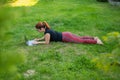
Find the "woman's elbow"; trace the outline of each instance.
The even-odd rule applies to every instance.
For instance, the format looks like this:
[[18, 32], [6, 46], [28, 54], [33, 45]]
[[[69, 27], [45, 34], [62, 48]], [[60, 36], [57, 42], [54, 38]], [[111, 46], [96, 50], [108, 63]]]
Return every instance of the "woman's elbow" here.
[[44, 43], [48, 45], [50, 43], [51, 42], [46, 42]]

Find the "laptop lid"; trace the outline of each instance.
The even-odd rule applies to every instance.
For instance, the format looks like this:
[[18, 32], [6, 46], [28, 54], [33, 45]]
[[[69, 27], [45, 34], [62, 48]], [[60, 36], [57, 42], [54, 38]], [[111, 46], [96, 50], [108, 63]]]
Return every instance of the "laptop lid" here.
[[28, 40], [28, 39], [26, 35], [24, 35], [25, 44], [27, 42]]

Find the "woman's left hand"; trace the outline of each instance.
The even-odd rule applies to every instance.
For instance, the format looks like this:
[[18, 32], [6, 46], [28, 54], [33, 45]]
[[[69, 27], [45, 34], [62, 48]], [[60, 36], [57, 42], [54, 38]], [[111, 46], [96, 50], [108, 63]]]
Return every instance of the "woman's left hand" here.
[[36, 41], [37, 41], [41, 40], [38, 38], [33, 39]]

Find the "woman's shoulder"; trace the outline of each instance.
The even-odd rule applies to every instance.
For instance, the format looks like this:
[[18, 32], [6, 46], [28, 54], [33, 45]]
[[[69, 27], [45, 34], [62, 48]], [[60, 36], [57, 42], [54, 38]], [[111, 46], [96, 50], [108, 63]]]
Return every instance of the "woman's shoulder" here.
[[51, 29], [47, 29], [46, 28], [45, 33], [51, 33], [55, 31]]
[[50, 32], [54, 32], [54, 30], [52, 29], [48, 29], [45, 31]]
[[46, 29], [46, 32], [51, 31], [53, 30], [50, 29]]

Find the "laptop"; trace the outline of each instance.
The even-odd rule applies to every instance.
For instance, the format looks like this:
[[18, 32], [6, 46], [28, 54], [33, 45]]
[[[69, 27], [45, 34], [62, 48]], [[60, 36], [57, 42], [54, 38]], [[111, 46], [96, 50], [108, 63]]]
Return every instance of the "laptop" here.
[[27, 42], [28, 40], [28, 39], [26, 35], [24, 35], [25, 44]]
[[29, 46], [33, 46], [34, 44], [32, 43], [36, 40], [29, 40], [26, 35], [24, 36], [25, 44], [27, 44]]

